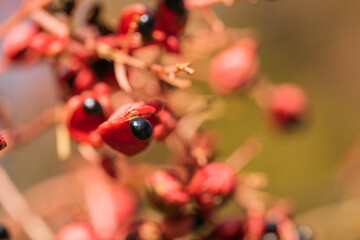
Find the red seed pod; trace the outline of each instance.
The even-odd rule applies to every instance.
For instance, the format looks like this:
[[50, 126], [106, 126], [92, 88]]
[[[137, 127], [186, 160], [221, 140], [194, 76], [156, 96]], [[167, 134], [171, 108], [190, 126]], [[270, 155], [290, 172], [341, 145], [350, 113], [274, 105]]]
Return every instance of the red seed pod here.
[[164, 32], [168, 35], [176, 36], [176, 37], [183, 33], [188, 17], [188, 12], [185, 7], [183, 0], [160, 0], [158, 6], [156, 13], [156, 21], [157, 25], [156, 28]]
[[297, 124], [302, 122], [304, 120], [306, 113], [308, 109], [308, 100], [305, 92], [298, 86], [294, 84], [286, 83], [285, 84], [281, 84], [275, 87], [272, 91], [269, 98], [269, 105], [268, 107], [271, 115], [275, 122], [280, 126], [286, 128], [292, 127]]
[[120, 34], [127, 34], [129, 31], [132, 23], [137, 21], [142, 15], [148, 12], [148, 10], [146, 6], [142, 4], [132, 4], [125, 8], [121, 14], [118, 29], [117, 27], [117, 32]]
[[145, 149], [151, 141], [153, 134], [153, 128], [160, 122], [156, 114], [159, 111], [156, 107], [140, 102], [128, 104], [121, 107], [112, 114], [107, 121], [103, 123], [98, 127], [98, 131], [101, 135], [104, 142], [114, 149], [126, 155], [131, 156], [136, 154]]
[[200, 207], [204, 209], [211, 209], [225, 202], [230, 196], [233, 192], [235, 187], [235, 177], [234, 173], [231, 168], [221, 163], [211, 163], [200, 169], [197, 170], [190, 183], [188, 187], [190, 194], [195, 197]]
[[226, 49], [213, 58], [210, 64], [210, 69], [211, 85], [214, 91], [220, 94], [228, 94], [233, 92], [237, 90], [242, 90], [244, 89], [253, 83], [257, 76], [260, 63], [257, 54], [258, 43], [253, 39], [244, 39]]
[[36, 56], [33, 55], [36, 55], [34, 51], [29, 51], [31, 43], [32, 43], [33, 39], [40, 30], [36, 24], [30, 22], [26, 22], [20, 24], [12, 29], [4, 38], [3, 43], [3, 49], [5, 57], [10, 60], [17, 60], [31, 58]]
[[60, 230], [56, 236], [55, 240], [99, 240], [95, 234], [93, 229], [87, 224], [82, 222], [75, 222], [77, 223], [72, 223], [67, 225]]
[[32, 40], [30, 47], [35, 50], [42, 55], [49, 56], [53, 56], [57, 55], [63, 51], [67, 45], [70, 39], [66, 38], [62, 38], [57, 36], [53, 36], [45, 32], [40, 32], [36, 34]]
[[6, 146], [7, 148], [7, 143], [6, 142], [2, 135], [0, 133], [0, 151], [4, 149]]
[[100, 93], [98, 89], [103, 89], [104, 83], [100, 83], [100, 85], [96, 86], [92, 92], [84, 92], [80, 95], [75, 96], [69, 99], [64, 109], [63, 118], [64, 122], [68, 128], [70, 135], [77, 141], [83, 143], [88, 143], [94, 146], [98, 146], [102, 144], [102, 140], [100, 135], [95, 131], [100, 124], [105, 121], [107, 117], [111, 112], [111, 105], [108, 93]]
[[146, 189], [149, 200], [155, 207], [169, 214], [176, 214], [180, 212], [182, 207], [187, 204], [190, 200], [190, 195], [186, 190], [183, 184], [180, 180], [175, 174], [165, 171], [158, 171], [146, 178], [145, 183]]
[[229, 219], [225, 221], [216, 227], [209, 238], [209, 240], [234, 240], [243, 239], [244, 234], [243, 225], [244, 225], [242, 220], [235, 218], [233, 219]]
[[87, 90], [92, 88], [96, 82], [96, 78], [95, 74], [92, 69], [85, 66], [83, 66], [75, 64], [75, 65], [70, 68], [66, 67], [60, 69], [59, 75], [60, 77], [59, 79], [61, 84], [70, 91], [71, 95], [78, 94], [80, 94], [82, 91]]

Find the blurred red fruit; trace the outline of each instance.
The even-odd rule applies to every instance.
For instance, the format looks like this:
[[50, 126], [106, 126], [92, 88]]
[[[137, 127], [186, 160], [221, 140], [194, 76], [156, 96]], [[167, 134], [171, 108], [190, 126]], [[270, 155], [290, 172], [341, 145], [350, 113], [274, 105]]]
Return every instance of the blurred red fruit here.
[[157, 171], [146, 179], [145, 183], [148, 197], [151, 203], [160, 210], [164, 211], [168, 214], [176, 214], [180, 212], [182, 207], [190, 201], [190, 196], [186, 190], [183, 184], [178, 177], [173, 174], [169, 172], [163, 171]]
[[134, 192], [129, 188], [124, 186], [123, 186], [116, 188], [114, 194], [114, 199], [116, 204], [115, 207], [115, 213], [117, 222], [119, 226], [120, 226], [131, 220], [134, 216], [135, 215], [138, 208], [138, 199]]
[[269, 102], [269, 110], [271, 115], [277, 124], [282, 127], [287, 128], [295, 126], [303, 121], [305, 117], [306, 113], [308, 109], [308, 100], [306, 95], [304, 91], [298, 86], [294, 84], [287, 83], [275, 86], [270, 95]]
[[88, 224], [80, 222], [76, 223], [72, 223], [67, 225], [60, 230], [56, 236], [56, 240], [98, 240], [93, 230]]
[[171, 217], [167, 216], [164, 220], [162, 224], [165, 237], [168, 239], [173, 239], [181, 237], [187, 234], [192, 231], [194, 224], [195, 220], [193, 216], [186, 216], [182, 217], [182, 216]]
[[5, 140], [1, 134], [0, 135], [0, 151], [4, 149], [7, 145], [6, 141]]
[[216, 228], [211, 235], [212, 236], [208, 239], [215, 240], [234, 240], [243, 239], [244, 232], [243, 227], [243, 223], [244, 222], [239, 219], [228, 219], [216, 227]]
[[164, 32], [168, 35], [176, 36], [176, 37], [183, 33], [188, 17], [188, 13], [183, 4], [183, 0], [161, 0], [158, 5], [158, 8], [156, 12], [156, 18], [157, 26], [156, 28]]
[[2, 48], [3, 46], [3, 51], [6, 58], [10, 60], [18, 60], [26, 58], [38, 57], [35, 51], [29, 52], [30, 46], [33, 40], [33, 39], [40, 30], [36, 24], [30, 22], [26, 22], [20, 24], [12, 29], [4, 38]]
[[217, 55], [213, 58], [210, 64], [210, 69], [211, 85], [214, 91], [221, 94], [227, 94], [231, 93], [235, 91], [244, 89], [253, 83], [257, 76], [260, 63], [257, 54], [258, 43], [252, 39], [244, 39], [223, 51]]
[[211, 163], [200, 169], [197, 170], [190, 183], [188, 187], [190, 193], [194, 196], [198, 203], [201, 208], [206, 209], [211, 209], [225, 202], [228, 198], [233, 193], [235, 186], [235, 177], [234, 173], [231, 168], [221, 163]]

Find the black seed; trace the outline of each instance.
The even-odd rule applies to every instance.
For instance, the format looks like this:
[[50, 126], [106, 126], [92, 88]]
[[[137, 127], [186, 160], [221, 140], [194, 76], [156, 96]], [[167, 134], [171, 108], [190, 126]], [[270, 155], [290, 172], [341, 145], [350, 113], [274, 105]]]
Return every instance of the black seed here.
[[142, 141], [144, 141], [148, 140], [152, 137], [153, 133], [153, 128], [149, 121], [147, 119], [139, 117], [136, 117], [130, 120], [130, 129], [134, 137]]
[[8, 231], [4, 225], [2, 224], [0, 224], [0, 240], [8, 240], [10, 239], [10, 235]]
[[268, 233], [276, 233], [277, 231], [277, 224], [272, 222], [270, 222], [266, 224], [265, 228], [265, 232]]
[[112, 60], [104, 59], [100, 59], [93, 62], [92, 67], [96, 75], [99, 79], [103, 79], [108, 71], [114, 71], [114, 63]]
[[140, 18], [138, 24], [138, 30], [141, 35], [146, 38], [151, 38], [153, 30], [154, 30], [156, 22], [155, 23], [155, 18], [152, 14], [148, 13], [147, 14], [143, 14]]
[[87, 98], [84, 102], [83, 107], [86, 112], [90, 114], [102, 114], [103, 112], [103, 110], [99, 102], [96, 100], [92, 98]]
[[185, 8], [183, 0], [165, 0], [165, 2], [168, 8], [173, 11], [180, 14], [186, 14], [187, 12], [186, 8]]

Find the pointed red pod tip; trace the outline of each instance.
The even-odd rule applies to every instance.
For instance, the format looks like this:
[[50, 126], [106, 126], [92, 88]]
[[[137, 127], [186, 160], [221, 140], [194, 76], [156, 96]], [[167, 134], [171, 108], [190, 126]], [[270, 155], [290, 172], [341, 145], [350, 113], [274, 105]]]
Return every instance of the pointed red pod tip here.
[[7, 147], [7, 144], [5, 140], [1, 134], [0, 135], [0, 151]]
[[[123, 105], [110, 116], [109, 119], [100, 125], [97, 130], [100, 134], [105, 143], [114, 149], [126, 155], [131, 156], [140, 152], [148, 146], [152, 139], [152, 128], [159, 124], [159, 120], [156, 114], [158, 111], [157, 106], [155, 107], [142, 102], [136, 102]], [[145, 121], [131, 122], [137, 118], [145, 119]], [[146, 133], [146, 139], [141, 136], [144, 132], [151, 133], [151, 136]], [[145, 129], [141, 127], [150, 128], [150, 129]], [[148, 125], [138, 125], [141, 124], [147, 124]], [[137, 126], [132, 126], [133, 123]]]

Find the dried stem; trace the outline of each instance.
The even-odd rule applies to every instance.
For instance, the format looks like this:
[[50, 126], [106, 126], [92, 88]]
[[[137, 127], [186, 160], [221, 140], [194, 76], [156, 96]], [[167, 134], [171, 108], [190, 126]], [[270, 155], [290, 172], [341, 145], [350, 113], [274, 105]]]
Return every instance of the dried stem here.
[[1, 204], [11, 217], [19, 223], [30, 238], [34, 240], [49, 240], [54, 239], [54, 234], [42, 218], [33, 212], [23, 196], [22, 195], [11, 180], [4, 169], [0, 165], [0, 184], [1, 182], [0, 200]]

